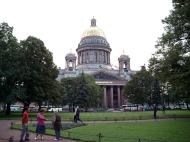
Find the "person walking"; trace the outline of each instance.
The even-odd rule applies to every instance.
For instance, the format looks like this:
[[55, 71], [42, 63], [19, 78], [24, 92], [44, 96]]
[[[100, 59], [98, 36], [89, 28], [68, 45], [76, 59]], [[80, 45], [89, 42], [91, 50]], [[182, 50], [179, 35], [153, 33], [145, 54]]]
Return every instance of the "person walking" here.
[[76, 124], [78, 120], [79, 121], [82, 123], [82, 120], [80, 118], [80, 110], [78, 105], [75, 110], [74, 117], [74, 121]]
[[74, 110], [74, 115], [73, 119], [74, 123], [77, 123], [76, 113], [77, 111], [77, 106]]
[[[21, 133], [20, 142], [29, 141], [29, 137], [28, 126], [29, 115], [28, 111], [28, 107], [26, 107], [23, 109], [22, 116], [22, 126]], [[25, 140], [24, 138], [25, 136]]]
[[43, 136], [45, 133], [45, 123], [46, 119], [44, 115], [44, 111], [42, 108], [42, 111], [41, 109], [39, 113], [37, 113], [37, 122], [36, 131], [36, 135], [35, 140], [39, 139], [38, 138], [38, 135], [40, 135], [41, 140], [43, 140]]
[[55, 134], [56, 138], [54, 140], [56, 141], [61, 139], [61, 137], [60, 136], [62, 135], [60, 135], [62, 126], [61, 122], [61, 118], [59, 114], [56, 112], [54, 114], [53, 123], [53, 127], [55, 131]]

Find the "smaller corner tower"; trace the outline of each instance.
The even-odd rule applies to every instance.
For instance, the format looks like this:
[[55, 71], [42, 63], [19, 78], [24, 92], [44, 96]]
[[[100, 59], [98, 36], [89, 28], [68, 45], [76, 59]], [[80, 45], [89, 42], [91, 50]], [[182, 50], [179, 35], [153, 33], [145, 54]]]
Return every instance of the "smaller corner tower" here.
[[65, 69], [69, 71], [74, 71], [72, 70], [76, 69], [76, 58], [77, 58], [74, 53], [68, 53], [65, 57], [66, 62], [65, 67]]
[[119, 74], [121, 74], [123, 72], [129, 72], [131, 70], [130, 67], [130, 59], [128, 55], [122, 55], [118, 58], [119, 66]]

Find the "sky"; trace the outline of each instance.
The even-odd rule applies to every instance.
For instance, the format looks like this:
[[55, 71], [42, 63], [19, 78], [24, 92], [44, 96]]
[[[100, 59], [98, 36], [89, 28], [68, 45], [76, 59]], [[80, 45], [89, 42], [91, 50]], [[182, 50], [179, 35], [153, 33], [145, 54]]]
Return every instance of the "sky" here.
[[103, 30], [112, 50], [110, 58], [112, 66], [118, 66], [118, 58], [121, 54], [125, 54], [129, 56], [131, 60], [131, 70], [139, 70], [142, 65], [148, 66], [148, 61], [155, 50], [156, 41], [157, 41], [164, 31], [164, 26], [161, 21], [163, 19], [170, 14], [170, 10], [172, 9], [172, 0], [0, 0], [0, 23], [7, 22], [10, 26], [14, 27], [14, 36], [16, 36], [19, 41], [24, 40], [30, 35], [38, 38], [42, 40], [47, 48], [53, 53], [54, 62], [58, 67], [65, 68], [65, 55], [70, 52], [76, 53], [76, 51], [82, 35], [85, 30], [90, 27], [90, 20], [94, 17], [97, 22], [97, 26]]

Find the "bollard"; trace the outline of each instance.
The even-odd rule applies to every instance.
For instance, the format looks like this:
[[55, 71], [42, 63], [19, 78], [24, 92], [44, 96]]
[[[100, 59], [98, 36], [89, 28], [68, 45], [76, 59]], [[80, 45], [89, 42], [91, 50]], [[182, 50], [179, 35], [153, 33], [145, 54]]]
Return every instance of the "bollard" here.
[[9, 141], [10, 142], [14, 142], [14, 136], [10, 136]]
[[11, 129], [13, 129], [14, 122], [11, 122]]
[[68, 132], [68, 138], [70, 138], [70, 132]]
[[103, 136], [100, 132], [98, 135], [98, 142], [101, 142], [101, 140]]

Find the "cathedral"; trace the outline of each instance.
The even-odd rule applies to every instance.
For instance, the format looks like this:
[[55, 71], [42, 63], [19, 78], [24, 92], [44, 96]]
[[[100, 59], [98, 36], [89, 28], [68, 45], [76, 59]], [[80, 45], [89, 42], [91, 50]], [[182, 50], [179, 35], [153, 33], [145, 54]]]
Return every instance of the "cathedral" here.
[[58, 80], [69, 77], [76, 77], [83, 72], [90, 75], [94, 76], [96, 83], [103, 88], [102, 96], [103, 94], [102, 106], [105, 108], [118, 108], [122, 105], [126, 103], [124, 95], [124, 87], [131, 78], [135, 71], [132, 71], [130, 67], [130, 59], [128, 55], [121, 55], [118, 59], [118, 68], [112, 67], [110, 59], [110, 55], [112, 50], [106, 38], [104, 33], [101, 29], [97, 27], [96, 23], [96, 19], [91, 19], [91, 24], [89, 28], [83, 33], [80, 41], [76, 50], [77, 54], [76, 56], [74, 53], [68, 53], [65, 57], [65, 69], [61, 69], [58, 76]]

